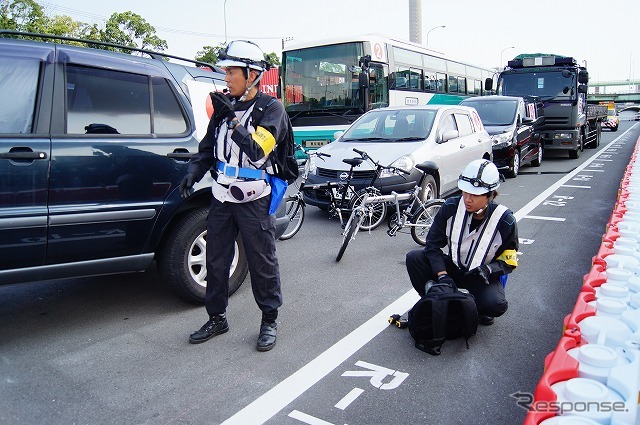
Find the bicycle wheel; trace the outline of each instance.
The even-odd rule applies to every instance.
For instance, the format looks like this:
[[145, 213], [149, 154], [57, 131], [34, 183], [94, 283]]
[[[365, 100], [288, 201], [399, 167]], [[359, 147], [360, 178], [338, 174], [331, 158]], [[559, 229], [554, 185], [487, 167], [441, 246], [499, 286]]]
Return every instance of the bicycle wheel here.
[[435, 216], [445, 201], [441, 199], [435, 199], [425, 203], [424, 207], [421, 207], [411, 219], [411, 223], [415, 225], [411, 227], [411, 234], [414, 241], [420, 245], [426, 245], [426, 238]]
[[336, 258], [336, 262], [339, 262], [343, 256], [348, 244], [355, 236], [358, 230], [359, 225], [363, 218], [362, 211], [358, 210], [353, 212], [350, 218], [345, 227], [343, 235], [343, 240], [340, 249]]
[[[387, 212], [387, 204], [382, 202], [380, 203], [369, 204], [365, 206], [365, 213], [359, 229], [366, 230], [372, 230], [378, 227], [383, 221]], [[353, 210], [359, 206], [360, 206], [364, 197], [367, 193], [371, 196], [381, 195], [378, 189], [372, 188], [367, 189], [360, 189], [353, 197], [350, 201], [350, 208]]]
[[303, 223], [305, 214], [305, 207], [299, 196], [290, 196], [287, 200], [285, 209], [289, 222], [286, 231], [280, 236], [279, 240], [287, 240], [293, 237], [300, 229]]

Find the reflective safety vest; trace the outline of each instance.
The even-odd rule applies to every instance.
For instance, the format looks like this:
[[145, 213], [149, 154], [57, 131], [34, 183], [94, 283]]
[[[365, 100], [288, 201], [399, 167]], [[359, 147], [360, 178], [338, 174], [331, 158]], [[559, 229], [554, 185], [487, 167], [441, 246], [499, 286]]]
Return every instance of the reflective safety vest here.
[[452, 218], [451, 224], [447, 230], [449, 238], [449, 254], [455, 264], [459, 267], [469, 270], [492, 261], [502, 243], [501, 237], [498, 231], [498, 227], [503, 215], [508, 211], [507, 207], [500, 205], [495, 205], [494, 208], [489, 207], [490, 214], [489, 218], [484, 220], [477, 229], [470, 231], [470, 227], [472, 219], [472, 213], [467, 212], [463, 199], [460, 197], [456, 213]]

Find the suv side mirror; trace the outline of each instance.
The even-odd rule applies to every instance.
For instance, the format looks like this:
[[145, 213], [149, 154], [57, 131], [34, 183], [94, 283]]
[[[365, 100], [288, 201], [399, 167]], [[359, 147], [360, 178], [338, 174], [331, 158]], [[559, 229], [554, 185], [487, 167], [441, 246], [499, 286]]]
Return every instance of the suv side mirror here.
[[339, 139], [344, 133], [344, 131], [337, 131], [333, 134], [334, 140], [334, 141]]

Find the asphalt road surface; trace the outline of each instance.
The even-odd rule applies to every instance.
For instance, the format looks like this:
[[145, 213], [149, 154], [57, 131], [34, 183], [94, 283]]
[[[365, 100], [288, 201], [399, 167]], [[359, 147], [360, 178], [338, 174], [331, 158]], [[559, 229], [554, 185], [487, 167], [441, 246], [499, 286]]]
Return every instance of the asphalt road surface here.
[[544, 357], [554, 349], [562, 333], [562, 319], [571, 311], [613, 208], [620, 182], [640, 135], [640, 125], [623, 120], [617, 133], [604, 132], [599, 149], [586, 149], [577, 160], [568, 159], [565, 152], [547, 152], [540, 167], [523, 167], [519, 176], [501, 183], [497, 200], [514, 210], [519, 221], [520, 248], [519, 267], [509, 278], [507, 289], [510, 310], [491, 327], [480, 327], [467, 350], [463, 340], [446, 341], [440, 356], [434, 357], [415, 349], [408, 331], [389, 326], [386, 320], [391, 313], [404, 313], [416, 300], [403, 263], [407, 251], [419, 248], [408, 234], [387, 237], [384, 227], [356, 235], [339, 264], [334, 261], [341, 242], [339, 222], [310, 206], [302, 229], [292, 240], [277, 242], [283, 286], [284, 304], [280, 313], [277, 346], [264, 354], [255, 350], [261, 315], [252, 297], [249, 280], [231, 297], [228, 312], [230, 331], [201, 345], [189, 345], [187, 336], [207, 320], [205, 309], [177, 299], [160, 286], [156, 268], [140, 274], [61, 280], [0, 287], [0, 424], [309, 424], [313, 425], [444, 424], [521, 424], [527, 414], [510, 394], [533, 391], [543, 372]]

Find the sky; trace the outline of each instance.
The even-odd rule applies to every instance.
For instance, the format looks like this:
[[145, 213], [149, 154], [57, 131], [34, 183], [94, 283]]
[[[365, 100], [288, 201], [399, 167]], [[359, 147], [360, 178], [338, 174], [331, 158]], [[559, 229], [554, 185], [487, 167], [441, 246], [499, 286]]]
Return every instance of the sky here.
[[[579, 62], [586, 61], [591, 81], [640, 80], [640, 0], [454, 0], [422, 0], [422, 44], [426, 44], [428, 31], [428, 47], [451, 58], [490, 68], [506, 64], [507, 60], [520, 53], [552, 53], [575, 57]], [[68, 15], [77, 21], [102, 24], [112, 13], [130, 11], [141, 16], [156, 29], [156, 34], [168, 43], [167, 53], [192, 59], [205, 45], [215, 46], [226, 40], [245, 39], [254, 41], [267, 53], [274, 52], [280, 55], [284, 38], [287, 47], [299, 42], [342, 36], [376, 33], [409, 41], [409, 0], [369, 0], [363, 1], [319, 0], [205, 0], [186, 2], [171, 0], [115, 0], [103, 1], [71, 0], [37, 0], [48, 15]]]

